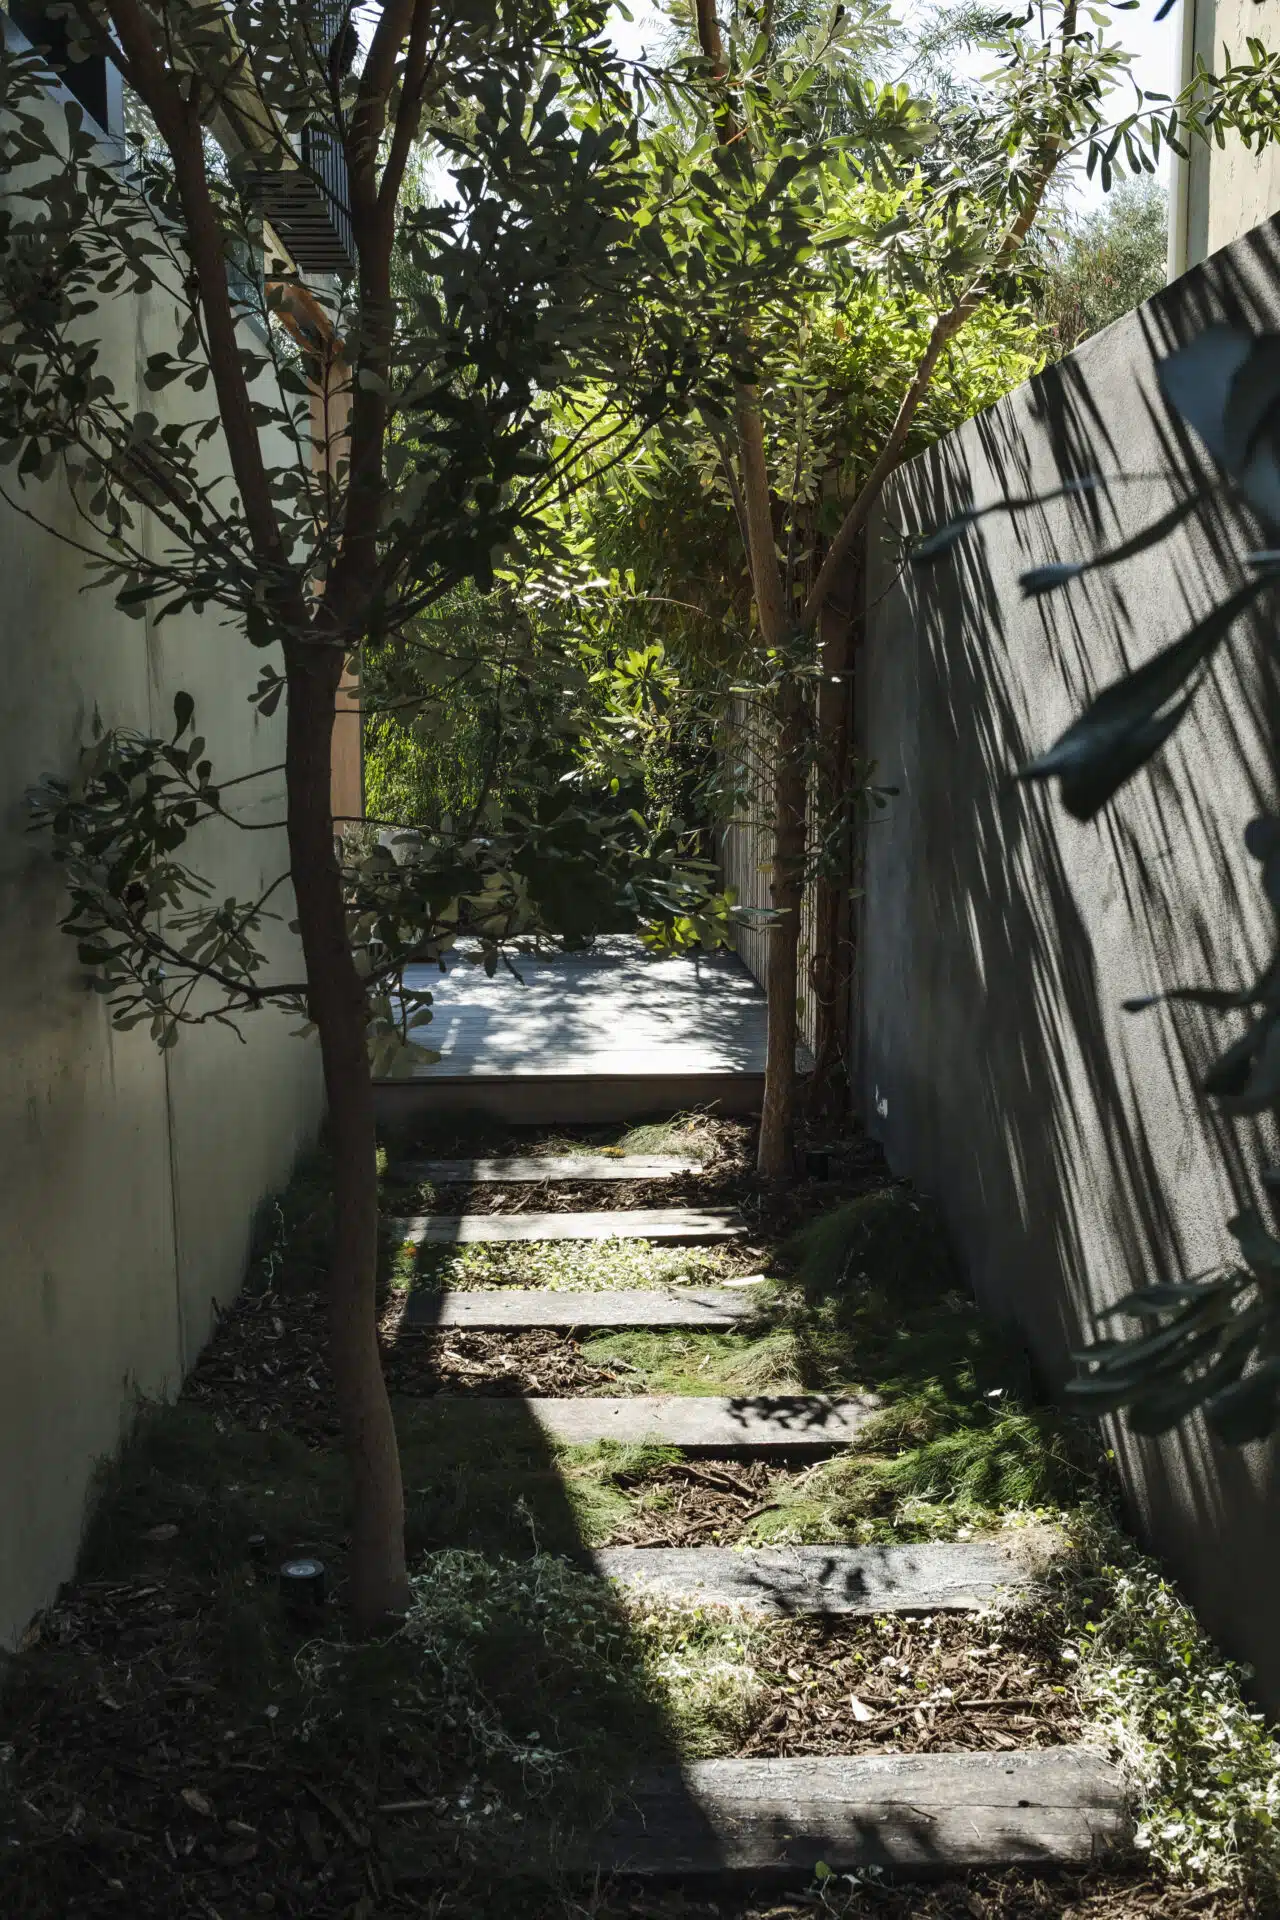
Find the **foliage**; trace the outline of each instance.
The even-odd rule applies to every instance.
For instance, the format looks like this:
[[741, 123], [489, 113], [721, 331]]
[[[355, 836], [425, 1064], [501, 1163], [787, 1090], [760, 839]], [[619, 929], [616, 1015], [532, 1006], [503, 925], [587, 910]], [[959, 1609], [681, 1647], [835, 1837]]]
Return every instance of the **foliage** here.
[[1080, 343], [1154, 296], [1166, 283], [1168, 200], [1165, 189], [1147, 176], [1116, 184], [1102, 206], [1084, 218], [1069, 222], [1057, 242], [1045, 242], [1043, 261], [1032, 287], [1033, 306], [1048, 336], [1048, 358], [1056, 361]]
[[1176, 1878], [1212, 1884], [1242, 1884], [1269, 1905], [1280, 1892], [1280, 1741], [1246, 1697], [1247, 1673], [1221, 1657], [1174, 1586], [1107, 1520], [1086, 1513], [1075, 1522], [1074, 1554], [1057, 1576], [1074, 1622], [1067, 1649], [1078, 1664], [1080, 1694], [1096, 1732], [1121, 1759], [1140, 1806], [1135, 1844]]
[[[306, 295], [312, 317], [299, 329], [295, 287], [237, 279], [223, 365], [178, 241], [204, 193], [223, 249], [238, 259], [258, 256], [254, 164], [216, 115], [198, 183], [179, 178], [180, 137], [156, 102], [132, 172], [111, 163], [71, 109], [63, 129], [42, 109], [43, 69], [35, 57], [4, 53], [4, 162], [30, 183], [3, 216], [3, 441], [18, 490], [62, 467], [83, 517], [85, 566], [127, 612], [159, 622], [190, 608], [238, 627], [265, 655], [256, 701], [269, 714], [284, 687], [281, 657], [319, 622], [398, 697], [389, 664], [418, 642], [437, 602], [477, 604], [503, 548], [529, 537], [565, 490], [584, 442], [597, 452], [645, 429], [687, 386], [687, 346], [664, 301], [638, 299], [645, 284], [669, 279], [661, 229], [636, 222], [648, 190], [632, 109], [595, 14], [537, 6], [437, 20], [430, 108], [435, 149], [454, 169], [456, 192], [435, 206], [403, 170], [402, 135], [384, 158], [385, 194], [401, 193], [396, 256], [413, 295], [362, 319], [366, 281]], [[515, 658], [496, 692], [467, 657], [418, 667], [414, 710], [419, 729], [438, 738], [469, 701], [473, 726], [506, 725], [502, 749], [520, 775], [494, 833], [484, 780], [461, 832], [442, 818], [411, 860], [384, 861], [375, 849], [345, 875], [353, 937], [370, 990], [369, 1033], [382, 1068], [428, 1006], [391, 1018], [398, 960], [475, 926], [489, 942], [550, 925], [574, 940], [644, 914], [647, 882], [682, 866], [677, 839], [553, 789], [564, 767], [535, 752], [537, 727], [582, 677], [560, 650], [542, 648], [533, 703]], [[184, 836], [222, 806], [208, 766], [194, 810], [171, 759], [183, 747], [109, 732], [71, 781], [53, 779], [36, 797], [36, 821], [58, 824], [58, 854], [75, 869], [81, 897], [68, 925], [123, 1023], [148, 1016], [165, 1045], [192, 1019], [231, 1019], [272, 999], [296, 1008], [298, 982], [274, 981], [256, 944], [262, 902], [209, 905], [201, 878], [179, 853]], [[350, 147], [374, 71], [361, 68], [339, 99], [313, 58], [295, 58], [312, 30], [307, 3], [249, 12], [235, 25], [274, 114], [330, 129]], [[133, 412], [83, 323], [105, 297], [171, 297], [179, 319], [176, 350], [153, 354], [145, 376], [159, 412]], [[230, 57], [219, 22], [186, 13], [170, 24], [187, 59], [216, 81]], [[349, 395], [352, 426], [327, 425], [317, 448], [307, 408], [317, 378], [334, 403]], [[256, 436], [251, 456], [236, 442], [226, 396], [239, 380], [248, 396]], [[691, 865], [661, 916], [686, 922], [706, 886]], [[164, 847], [142, 847], [152, 825], [127, 821], [134, 786], [162, 821]], [[355, 355], [351, 366], [320, 345], [325, 331]], [[612, 410], [593, 424], [594, 393], [603, 390]], [[95, 866], [91, 851], [110, 842], [113, 858]], [[125, 79], [144, 84], [136, 51]]]
[[[71, 891], [71, 908], [63, 920], [96, 989], [106, 996], [114, 1025], [125, 1029], [147, 1019], [160, 1046], [173, 1045], [182, 1026], [213, 1020], [226, 1025], [269, 1004], [307, 1018], [307, 982], [260, 978], [266, 962], [259, 937], [281, 874], [253, 901], [213, 900], [209, 880], [176, 856], [194, 830], [213, 818], [236, 820], [199, 735], [188, 739], [194, 702], [179, 694], [172, 739], [151, 739], [131, 730], [100, 731], [71, 780], [51, 775], [27, 794], [34, 824], [47, 829]], [[635, 918], [704, 921], [702, 882], [670, 832], [651, 835], [635, 813], [599, 814], [567, 785], [537, 785], [523, 768], [523, 787], [509, 790], [502, 814], [433, 833], [404, 833], [393, 849], [355, 834], [347, 838], [342, 869], [349, 940], [367, 995], [366, 1030], [375, 1071], [393, 1073], [439, 1057], [415, 1038], [431, 1020], [431, 992], [404, 985], [405, 966], [438, 958], [460, 939], [474, 941], [490, 974], [504, 944], [553, 923], [570, 945]]]

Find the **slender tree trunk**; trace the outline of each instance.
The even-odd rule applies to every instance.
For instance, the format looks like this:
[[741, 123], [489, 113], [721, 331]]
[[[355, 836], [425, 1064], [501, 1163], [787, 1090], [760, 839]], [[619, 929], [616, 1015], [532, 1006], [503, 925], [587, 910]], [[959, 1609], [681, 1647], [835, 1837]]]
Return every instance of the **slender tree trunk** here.
[[852, 723], [852, 669], [856, 604], [861, 582], [860, 566], [846, 583], [849, 590], [825, 605], [819, 617], [822, 673], [816, 705], [816, 832], [827, 854], [815, 886], [810, 982], [815, 1004], [815, 1065], [809, 1093], [809, 1111], [814, 1118], [835, 1119], [844, 1113], [848, 1100], [849, 1037], [853, 955], [850, 918], [853, 847], [850, 802]]
[[803, 696], [790, 674], [781, 685], [772, 782], [773, 812], [770, 899], [775, 918], [769, 930], [766, 992], [768, 1019], [766, 1070], [757, 1159], [757, 1171], [768, 1180], [783, 1181], [794, 1175], [798, 960], [805, 873], [807, 774], [805, 748], [807, 729]]
[[409, 1597], [404, 1548], [404, 1500], [397, 1441], [376, 1338], [377, 1187], [373, 1097], [365, 1034], [365, 991], [350, 950], [335, 846], [330, 788], [335, 699], [344, 661], [340, 648], [295, 641], [287, 657], [288, 713], [286, 760], [291, 871], [309, 985], [310, 1010], [321, 1044], [334, 1166], [334, 1241], [329, 1283], [331, 1354], [338, 1411], [352, 1476], [351, 1611], [357, 1631], [372, 1632], [405, 1610]]

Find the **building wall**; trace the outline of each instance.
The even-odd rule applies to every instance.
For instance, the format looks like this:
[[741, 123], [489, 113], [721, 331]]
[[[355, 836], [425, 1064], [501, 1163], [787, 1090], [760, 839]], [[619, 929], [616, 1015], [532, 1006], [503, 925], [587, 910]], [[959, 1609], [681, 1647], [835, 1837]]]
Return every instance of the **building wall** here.
[[[1280, 211], [1280, 145], [1273, 144], [1260, 154], [1251, 153], [1236, 134], [1229, 134], [1223, 147], [1197, 140], [1190, 144], [1187, 161], [1175, 161], [1171, 184], [1170, 231], [1170, 278], [1175, 278]], [[1191, 80], [1197, 55], [1212, 72], [1222, 72], [1224, 46], [1236, 61], [1248, 60], [1247, 39], [1258, 39], [1271, 51], [1279, 45], [1273, 9], [1254, 0], [1182, 0], [1182, 85]]]
[[[1094, 824], [1070, 821], [1051, 792], [1010, 783], [1009, 772], [1059, 736], [1089, 695], [1178, 636], [1244, 576], [1240, 556], [1263, 539], [1238, 506], [1214, 495], [1173, 540], [1040, 601], [1021, 597], [1017, 575], [1042, 561], [1090, 555], [1216, 479], [1160, 400], [1153, 369], [1167, 349], [1221, 316], [1261, 328], [1280, 323], [1280, 224], [1250, 234], [906, 467], [888, 494], [872, 545], [868, 627], [855, 689], [862, 750], [899, 794], [866, 833], [861, 939], [859, 1102], [893, 1167], [938, 1197], [981, 1301], [1022, 1330], [1047, 1382], [1060, 1384], [1097, 1311], [1153, 1277], [1192, 1275], [1231, 1251], [1224, 1223], [1250, 1193], [1262, 1147], [1253, 1128], [1219, 1138], [1196, 1098], [1192, 1076], [1229, 1036], [1193, 1009], [1126, 1017], [1121, 1000], [1181, 980], [1250, 978], [1271, 932], [1241, 831], [1266, 802], [1272, 702], [1259, 643], [1274, 627], [1242, 623], [1158, 768], [1140, 774]], [[1227, 1650], [1252, 1662], [1269, 1706], [1280, 1707], [1280, 1658], [1271, 1603], [1280, 1575], [1277, 1447], [1218, 1448], [1195, 1421], [1158, 1442], [1113, 1429], [1118, 1464], [1136, 1528], [1166, 1560]], [[962, 507], [1047, 492], [1087, 472], [1156, 476], [979, 523], [952, 556], [925, 570], [904, 564], [900, 536], [945, 523]]]
[[[72, 1569], [94, 1464], [116, 1446], [139, 1398], [171, 1394], [241, 1280], [256, 1205], [282, 1182], [319, 1121], [321, 1090], [315, 1043], [290, 1037], [291, 1019], [264, 1011], [245, 1024], [245, 1045], [223, 1029], [199, 1028], [163, 1057], [143, 1029], [114, 1033], [100, 998], [86, 990], [73, 943], [57, 927], [66, 901], [43, 839], [26, 831], [23, 790], [44, 772], [69, 773], [96, 708], [105, 723], [159, 732], [171, 727], [174, 692], [189, 690], [218, 772], [239, 774], [283, 760], [283, 712], [264, 722], [247, 703], [261, 660], [217, 615], [185, 615], [157, 627], [119, 615], [65, 544], [0, 503], [0, 570], [6, 694], [0, 705], [0, 1240], [6, 1255], [0, 1274], [0, 1642], [11, 1641]], [[135, 407], [177, 406], [174, 388], [157, 397], [141, 388], [143, 358], [173, 338], [172, 308], [158, 295], [107, 303], [96, 326], [111, 371]], [[192, 861], [225, 893], [244, 897], [288, 863], [281, 831], [243, 833], [218, 824], [191, 842]], [[20, 499], [56, 528], [80, 533], [64, 483], [56, 477]], [[301, 977], [286, 888], [271, 937], [280, 969]], [[258, 820], [282, 819], [282, 777], [240, 790]]]

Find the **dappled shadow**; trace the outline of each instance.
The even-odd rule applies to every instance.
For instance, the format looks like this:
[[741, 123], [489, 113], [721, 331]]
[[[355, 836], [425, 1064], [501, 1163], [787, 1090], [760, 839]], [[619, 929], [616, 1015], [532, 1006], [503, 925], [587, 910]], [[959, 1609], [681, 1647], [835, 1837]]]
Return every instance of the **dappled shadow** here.
[[[938, 1198], [984, 1305], [1024, 1328], [1045, 1377], [1057, 1383], [1098, 1310], [1144, 1280], [1195, 1273], [1228, 1250], [1223, 1223], [1252, 1192], [1258, 1136], [1246, 1144], [1202, 1114], [1189, 1080], [1222, 1045], [1221, 1025], [1191, 1010], [1126, 1022], [1120, 1001], [1181, 979], [1231, 984], [1255, 971], [1270, 937], [1241, 841], [1244, 822], [1269, 802], [1266, 771], [1276, 700], [1259, 642], [1274, 627], [1274, 605], [1243, 621], [1165, 757], [1088, 827], [1068, 820], [1049, 791], [1011, 785], [1011, 771], [1054, 740], [1097, 688], [1175, 638], [1244, 577], [1240, 555], [1267, 541], [1238, 503], [1220, 494], [1202, 453], [1164, 406], [1153, 375], [1159, 357], [1217, 317], [1270, 327], [1280, 319], [1280, 230], [1273, 224], [1250, 236], [915, 461], [891, 491], [890, 520], [909, 533], [948, 521], [963, 506], [1047, 492], [1088, 473], [1146, 476], [982, 522], [949, 558], [888, 588], [897, 554], [882, 550], [858, 689], [863, 750], [900, 794], [866, 836], [861, 1072], [866, 1111], [893, 1164]], [[1128, 1493], [1141, 1530], [1169, 1557], [1212, 1629], [1255, 1663], [1271, 1702], [1280, 1701], [1280, 1664], [1266, 1598], [1280, 1572], [1273, 1451], [1217, 1449], [1195, 1423], [1158, 1442], [1114, 1437]], [[1192, 495], [1200, 504], [1166, 544], [1035, 602], [1021, 598], [1018, 573], [1049, 560], [1087, 557]]]
[[[432, 1377], [430, 1359], [416, 1363], [414, 1392], [394, 1395], [406, 1486], [408, 1543], [414, 1567], [423, 1573], [435, 1554], [456, 1548], [525, 1563], [537, 1555], [557, 1555], [585, 1570], [591, 1559], [579, 1514], [568, 1495], [562, 1459], [529, 1400], [469, 1398], [450, 1390], [455, 1383]], [[518, 1672], [501, 1676], [504, 1730], [552, 1750], [557, 1743], [580, 1774], [585, 1753], [595, 1755], [589, 1781], [563, 1774], [549, 1802], [527, 1806], [520, 1830], [494, 1834], [495, 1864], [510, 1872], [514, 1845], [522, 1869], [536, 1878], [572, 1867], [575, 1856], [593, 1873], [592, 1835], [599, 1823], [630, 1807], [630, 1770], [664, 1767], [672, 1781], [672, 1813], [706, 1852], [719, 1845], [712, 1824], [679, 1786], [678, 1742], [652, 1687], [601, 1686], [599, 1673], [573, 1674], [571, 1664], [558, 1683], [559, 1701], [548, 1701], [529, 1680], [525, 1702]], [[430, 1820], [407, 1824], [395, 1846], [396, 1874], [404, 1883], [439, 1880], [438, 1843]], [[599, 1628], [601, 1645], [611, 1640], [618, 1671], [640, 1668], [641, 1654], [622, 1599], [605, 1586], [599, 1601], [607, 1616]], [[388, 1339], [393, 1380], [395, 1348], [440, 1328], [444, 1290], [414, 1292], [412, 1320], [404, 1319]]]
[[[1124, 1845], [1128, 1833], [1114, 1791], [1114, 1773], [1101, 1757], [1078, 1749], [1054, 1748], [1018, 1754], [869, 1755], [855, 1759], [815, 1756], [771, 1762], [767, 1769], [750, 1760], [708, 1761], [658, 1775], [601, 1837], [621, 1871], [709, 1872], [767, 1885], [813, 1872], [820, 1861], [836, 1872], [876, 1867], [917, 1879], [941, 1877], [961, 1867], [1071, 1861], [1083, 1866]], [[709, 1813], [732, 1838], [728, 1853], [708, 1858], [702, 1846]], [[670, 1815], [668, 1793], [695, 1812], [687, 1829]]]
[[481, 967], [451, 957], [445, 974], [432, 967], [409, 968], [405, 984], [434, 994], [434, 1017], [424, 1039], [444, 1056], [437, 1067], [422, 1070], [429, 1078], [467, 1074], [691, 1071], [760, 1071], [763, 1065], [765, 1001], [736, 955], [716, 954], [673, 960], [648, 959], [639, 941], [615, 936], [582, 953], [516, 957], [516, 976], [504, 968], [488, 979]]
[[766, 1549], [715, 1547], [649, 1549], [619, 1548], [596, 1554], [595, 1562], [613, 1578], [655, 1594], [703, 1595], [709, 1601], [743, 1606], [781, 1618], [798, 1618], [810, 1613], [871, 1615], [890, 1608], [897, 1614], [965, 1611], [990, 1602], [1020, 1580], [1017, 1561], [1008, 1546], [997, 1541], [933, 1542], [924, 1550], [916, 1546], [795, 1546]]

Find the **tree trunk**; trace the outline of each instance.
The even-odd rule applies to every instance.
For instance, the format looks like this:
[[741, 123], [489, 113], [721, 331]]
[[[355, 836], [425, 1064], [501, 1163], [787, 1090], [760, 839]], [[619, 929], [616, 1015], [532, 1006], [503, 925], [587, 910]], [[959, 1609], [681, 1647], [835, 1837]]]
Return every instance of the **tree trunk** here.
[[409, 1597], [404, 1544], [404, 1500], [397, 1441], [377, 1343], [376, 1316], [377, 1191], [373, 1097], [365, 1034], [365, 989], [354, 965], [348, 937], [334, 837], [330, 789], [335, 700], [344, 660], [341, 648], [299, 641], [287, 651], [288, 713], [286, 764], [291, 872], [308, 981], [310, 1013], [321, 1043], [334, 1169], [334, 1240], [329, 1282], [331, 1361], [339, 1416], [352, 1477], [351, 1612], [357, 1631], [372, 1632], [404, 1612]]
[[778, 693], [780, 710], [775, 743], [770, 901], [775, 917], [769, 930], [766, 985], [768, 1021], [766, 1069], [757, 1162], [758, 1173], [774, 1182], [789, 1179], [795, 1172], [794, 1118], [796, 1074], [798, 957], [805, 868], [807, 775], [804, 697], [789, 674]]
[[850, 918], [853, 845], [850, 803], [854, 629], [861, 568], [846, 583], [848, 590], [825, 604], [819, 619], [822, 671], [816, 707], [816, 835], [826, 854], [815, 884], [813, 947], [809, 971], [815, 1007], [815, 1067], [809, 1091], [809, 1112], [814, 1118], [837, 1119], [846, 1111], [849, 1095], [849, 1041], [853, 954]]

